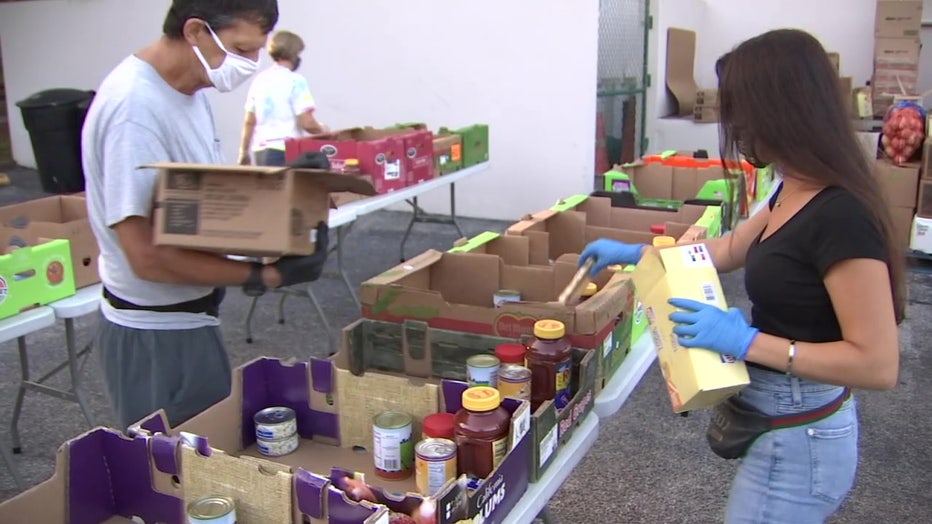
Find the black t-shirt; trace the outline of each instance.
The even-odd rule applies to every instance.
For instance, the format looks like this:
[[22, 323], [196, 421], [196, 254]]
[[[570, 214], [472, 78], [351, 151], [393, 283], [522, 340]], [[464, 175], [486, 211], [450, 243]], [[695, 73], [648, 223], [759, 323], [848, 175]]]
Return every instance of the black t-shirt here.
[[[793, 217], [769, 237], [761, 241], [762, 233], [748, 249], [745, 265], [745, 286], [752, 305], [752, 325], [764, 333], [803, 342], [832, 342], [842, 340], [841, 329], [823, 280], [830, 267], [837, 262], [849, 259], [865, 258], [887, 261], [885, 245], [880, 228], [866, 207], [849, 192], [836, 186], [823, 190], [814, 197]], [[772, 210], [779, 190], [770, 203]]]

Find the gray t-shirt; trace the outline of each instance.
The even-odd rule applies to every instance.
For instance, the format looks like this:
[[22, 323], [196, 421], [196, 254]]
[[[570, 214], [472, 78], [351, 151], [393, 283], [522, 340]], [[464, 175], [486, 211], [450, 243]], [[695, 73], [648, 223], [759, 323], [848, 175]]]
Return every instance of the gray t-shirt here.
[[[208, 99], [201, 90], [190, 96], [177, 91], [167, 83], [150, 64], [131, 55], [111, 71], [99, 87], [83, 128], [82, 145], [88, 210], [91, 225], [100, 246], [99, 270], [102, 282], [114, 295], [139, 305], [165, 305], [188, 301], [210, 294], [210, 287], [166, 284], [143, 280], [135, 275], [112, 227], [131, 216], [151, 217], [158, 171], [137, 167], [158, 162], [222, 163], [222, 156]], [[217, 319], [206, 314], [172, 313], [115, 309], [104, 299], [101, 307], [103, 315], [113, 323], [136, 329], [190, 329], [220, 323]]]

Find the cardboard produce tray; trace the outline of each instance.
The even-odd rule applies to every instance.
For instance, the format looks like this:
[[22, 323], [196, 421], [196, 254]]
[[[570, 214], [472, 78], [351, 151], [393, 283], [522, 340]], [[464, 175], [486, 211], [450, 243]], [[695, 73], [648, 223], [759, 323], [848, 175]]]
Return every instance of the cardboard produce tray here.
[[[355, 375], [364, 377], [372, 371], [391, 372], [422, 378], [466, 380], [466, 360], [471, 356], [479, 354], [493, 354], [496, 346], [503, 343], [515, 342], [514, 339], [436, 329], [424, 322], [412, 321], [397, 323], [361, 319], [343, 329], [343, 347], [333, 358], [338, 367], [348, 370]], [[593, 408], [599, 358], [598, 352], [574, 348], [574, 363], [571, 378], [572, 399], [564, 409], [558, 411], [552, 401], [542, 403], [531, 417], [533, 462], [530, 480], [535, 483], [551, 464], [554, 454], [572, 435], [576, 428]]]

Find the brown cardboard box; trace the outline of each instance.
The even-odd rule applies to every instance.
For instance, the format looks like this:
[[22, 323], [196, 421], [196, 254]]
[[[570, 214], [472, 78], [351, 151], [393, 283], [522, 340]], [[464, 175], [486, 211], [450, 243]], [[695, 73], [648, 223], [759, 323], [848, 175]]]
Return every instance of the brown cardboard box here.
[[894, 95], [916, 95], [918, 89], [920, 45], [918, 38], [877, 38], [875, 42], [875, 54], [871, 88], [874, 115], [883, 115], [892, 104]]
[[839, 80], [841, 94], [844, 105], [847, 107], [848, 111], [852, 117], [855, 113], [855, 108], [853, 88], [853, 81], [852, 77], [840, 77]]
[[926, 138], [923, 144], [922, 153], [922, 167], [920, 173], [921, 178], [926, 179], [932, 179], [932, 138]]
[[83, 197], [69, 195], [49, 197], [25, 202], [8, 206], [0, 207], [0, 245], [5, 253], [11, 248], [38, 245], [48, 239], [69, 239], [76, 288], [82, 288], [99, 282], [98, 265], [99, 248], [90, 226], [87, 216], [86, 202]]
[[710, 88], [706, 89], [699, 89], [696, 94], [696, 105], [711, 107], [719, 107], [718, 90], [714, 88]]
[[[684, 200], [693, 199], [707, 182], [714, 180], [722, 180], [725, 175], [722, 167], [714, 166], [705, 168], [687, 167], [675, 167], [658, 163], [632, 163], [617, 168], [631, 177], [633, 184], [637, 189], [639, 194], [647, 198]], [[721, 195], [722, 200], [727, 200], [728, 195]]]
[[827, 54], [830, 62], [832, 66], [836, 73], [840, 75], [840, 54], [836, 52], [829, 52]]
[[[600, 348], [623, 312], [632, 310], [633, 292], [629, 274], [604, 272], [594, 280], [601, 290], [579, 305], [564, 305], [555, 301], [578, 270], [578, 254], [567, 254], [557, 257], [553, 265], [532, 260], [531, 238], [505, 235], [497, 239], [495, 243], [511, 252], [507, 258], [492, 254], [428, 251], [362, 283], [363, 317], [391, 322], [401, 322], [407, 319], [423, 320], [435, 328], [492, 335], [515, 339], [532, 333], [534, 321], [545, 319], [559, 320], [565, 324], [568, 338], [574, 346], [586, 349]], [[510, 303], [498, 308], [494, 307], [493, 296], [500, 289], [514, 289], [521, 293], [522, 302]]]
[[155, 242], [159, 245], [168, 245], [230, 254], [260, 256], [305, 255], [315, 252], [315, 234], [318, 223], [327, 220], [331, 203], [330, 193], [345, 192], [367, 195], [375, 195], [373, 185], [361, 177], [349, 176], [334, 172], [273, 167], [207, 165], [162, 163], [149, 166], [161, 171], [156, 193], [155, 217]]
[[922, 0], [878, 0], [876, 9], [875, 22], [875, 37], [883, 37], [902, 38], [909, 37], [918, 38], [921, 28], [923, 5]]
[[876, 160], [876, 174], [880, 177], [881, 187], [889, 207], [914, 208], [917, 199], [919, 172], [919, 166], [915, 164], [908, 164], [901, 166], [897, 166], [885, 159]]
[[898, 246], [904, 250], [909, 246], [912, 223], [915, 215], [915, 208], [911, 206], [909, 207], [892, 207], [890, 210], [893, 221], [894, 237]]
[[718, 106], [712, 106], [697, 105], [694, 107], [693, 120], [698, 123], [717, 123], [720, 119], [720, 111]]
[[685, 205], [676, 211], [618, 208], [612, 207], [610, 199], [602, 197], [590, 197], [571, 210], [561, 211], [546, 210], [527, 216], [507, 229], [506, 234], [530, 237], [530, 248], [529, 259], [531, 264], [546, 265], [567, 253], [580, 253], [589, 242], [602, 238], [608, 238], [624, 242], [650, 244], [656, 235], [649, 230], [652, 225], [665, 224], [666, 234], [685, 242], [690, 242], [706, 238], [708, 230], [695, 224], [707, 210], [707, 206]]
[[918, 196], [916, 206], [917, 208], [916, 215], [923, 218], [932, 218], [932, 179], [921, 179], [919, 182]]

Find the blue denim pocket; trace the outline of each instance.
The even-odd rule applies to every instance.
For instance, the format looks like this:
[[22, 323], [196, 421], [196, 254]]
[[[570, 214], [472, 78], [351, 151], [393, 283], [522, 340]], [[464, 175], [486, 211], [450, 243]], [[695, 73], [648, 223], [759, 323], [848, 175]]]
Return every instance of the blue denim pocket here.
[[806, 431], [812, 468], [811, 473], [811, 494], [829, 503], [838, 503], [846, 496], [853, 486], [856, 473], [858, 456], [857, 447], [857, 422], [852, 422], [839, 428], [809, 427]]

